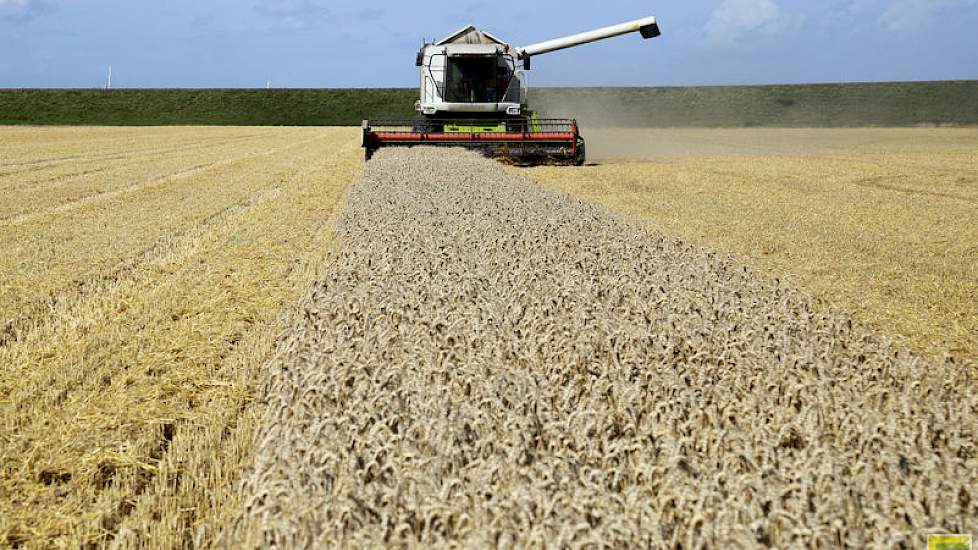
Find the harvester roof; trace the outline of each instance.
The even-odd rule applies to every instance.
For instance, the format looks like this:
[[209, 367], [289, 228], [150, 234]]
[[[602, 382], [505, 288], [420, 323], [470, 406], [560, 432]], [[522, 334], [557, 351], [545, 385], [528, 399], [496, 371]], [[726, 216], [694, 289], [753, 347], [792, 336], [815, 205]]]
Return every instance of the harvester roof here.
[[470, 45], [501, 45], [505, 46], [507, 43], [501, 40], [487, 32], [483, 31], [473, 25], [469, 25], [435, 43], [436, 46], [465, 44]]

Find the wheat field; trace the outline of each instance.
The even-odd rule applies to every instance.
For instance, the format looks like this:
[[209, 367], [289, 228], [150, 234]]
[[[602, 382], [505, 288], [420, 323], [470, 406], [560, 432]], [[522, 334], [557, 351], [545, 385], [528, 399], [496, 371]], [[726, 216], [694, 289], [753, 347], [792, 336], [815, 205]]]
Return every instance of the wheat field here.
[[572, 171], [543, 167], [524, 172], [543, 185], [594, 202], [630, 221], [732, 255], [774, 277], [784, 278], [836, 310], [852, 313], [863, 325], [901, 338], [906, 345], [934, 357], [974, 364], [978, 359], [978, 129], [899, 129], [593, 130], [587, 134], [592, 165]]
[[339, 252], [301, 303], [266, 370], [263, 402], [268, 405], [256, 440], [255, 463], [242, 485], [241, 514], [223, 536], [230, 547], [583, 548], [813, 548], [920, 547], [928, 534], [978, 529], [978, 453], [978, 394], [969, 373], [954, 366], [929, 363], [837, 314], [817, 312], [805, 296], [730, 259], [631, 224], [565, 194], [549, 192], [473, 153], [420, 148], [382, 151], [366, 166], [364, 178], [351, 193], [338, 227]]
[[[974, 383], [957, 367], [978, 357], [978, 207], [978, 130], [738, 130], [593, 131], [589, 138], [594, 164], [583, 168], [504, 169], [457, 152], [385, 154], [365, 177], [356, 128], [0, 128], [0, 130], [0, 546], [170, 548], [285, 542], [372, 544], [504, 544], [517, 542], [762, 543], [859, 544], [891, 527], [907, 542], [928, 529], [974, 526]], [[887, 497], [864, 511], [830, 481], [850, 475], [862, 498]], [[754, 495], [741, 512], [718, 513], [717, 503], [737, 504], [733, 483]], [[777, 410], [746, 400], [757, 376]], [[633, 527], [652, 517], [672, 528], [654, 532]], [[756, 423], [729, 424], [724, 410]], [[690, 410], [706, 394], [713, 408]], [[478, 488], [491, 486], [497, 507]], [[874, 470], [898, 488], [885, 490]], [[803, 469], [829, 456], [820, 471]], [[594, 515], [600, 505], [620, 515]], [[715, 484], [698, 494], [700, 478]], [[949, 494], [955, 507], [936, 507]]]
[[207, 541], [237, 497], [234, 486], [250, 444], [256, 416], [251, 407], [261, 366], [281, 329], [281, 310], [299, 297], [332, 249], [332, 222], [350, 185], [358, 179], [362, 163], [352, 130], [332, 129], [182, 128], [138, 129], [44, 129], [0, 128], [0, 394], [0, 544], [35, 547], [103, 545], [115, 542], [164, 548]]

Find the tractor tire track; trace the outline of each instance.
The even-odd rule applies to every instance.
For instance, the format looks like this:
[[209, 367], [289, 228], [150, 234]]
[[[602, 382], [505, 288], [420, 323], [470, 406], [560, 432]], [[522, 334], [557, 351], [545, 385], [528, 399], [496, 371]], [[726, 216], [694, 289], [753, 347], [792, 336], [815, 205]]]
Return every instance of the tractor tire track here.
[[150, 163], [169, 158], [175, 158], [177, 154], [192, 151], [196, 153], [200, 151], [225, 147], [231, 144], [257, 140], [264, 136], [256, 135], [225, 139], [221, 142], [207, 141], [178, 146], [165, 150], [161, 150], [157, 153], [128, 157], [122, 156], [111, 160], [127, 161], [117, 165], [109, 164], [61, 174], [36, 180], [24, 181], [10, 181], [6, 183], [0, 183], [0, 191], [9, 190], [30, 190], [51, 183], [59, 183], [63, 180], [68, 180], [82, 176], [114, 170], [124, 170], [130, 168], [135, 164], [146, 162]]
[[14, 166], [30, 166], [29, 169], [0, 172], [0, 178], [42, 170], [59, 164], [85, 162], [92, 162], [104, 160], [128, 160], [181, 151], [192, 150], [196, 147], [204, 147], [213, 142], [213, 146], [219, 146], [239, 141], [254, 140], [262, 137], [262, 134], [251, 134], [246, 136], [236, 136], [232, 138], [218, 138], [224, 141], [204, 140], [190, 144], [182, 143], [178, 145], [163, 147], [156, 146], [95, 155], [79, 155], [59, 157], [34, 161], [27, 161], [8, 164]]
[[[0, 349], [13, 344], [27, 337], [51, 319], [64, 315], [64, 306], [83, 302], [88, 296], [99, 295], [140, 268], [146, 261], [159, 255], [161, 249], [171, 247], [187, 239], [200, 227], [207, 227], [224, 217], [229, 209], [236, 208], [233, 204], [200, 219], [197, 223], [160, 238], [157, 242], [126, 257], [118, 258], [116, 267], [101, 270], [98, 275], [81, 280], [68, 281], [65, 285], [54, 288], [43, 296], [29, 302], [24, 302], [17, 307], [17, 316], [2, 319], [0, 326]], [[218, 163], [212, 163], [175, 174], [158, 177], [139, 186], [141, 190], [153, 185], [179, 180], [221, 165], [281, 154], [315, 142], [321, 138], [316, 137], [257, 154], [251, 154]], [[71, 203], [71, 208], [58, 207], [57, 212], [48, 211], [47, 214], [62, 213], [84, 207], [92, 200]], [[104, 199], [108, 198], [103, 194], [99, 198]], [[128, 191], [135, 192], [135, 188]], [[0, 221], [1, 228], [4, 222]]]
[[314, 142], [320, 138], [313, 138], [275, 149], [254, 153], [250, 153], [229, 159], [202, 164], [173, 173], [161, 176], [157, 176], [145, 181], [110, 191], [106, 191], [36, 212], [26, 213], [0, 220], [0, 226], [18, 226], [38, 219], [79, 209], [93, 203], [108, 200], [197, 175], [208, 170], [230, 165], [246, 160], [274, 155]]

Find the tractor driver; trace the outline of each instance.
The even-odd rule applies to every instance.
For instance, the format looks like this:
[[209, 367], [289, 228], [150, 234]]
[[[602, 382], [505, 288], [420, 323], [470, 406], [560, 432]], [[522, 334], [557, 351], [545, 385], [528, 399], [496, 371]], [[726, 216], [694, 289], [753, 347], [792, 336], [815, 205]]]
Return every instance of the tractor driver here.
[[454, 95], [466, 102], [476, 103], [474, 102], [492, 103], [500, 101], [506, 92], [513, 77], [513, 69], [503, 60], [472, 58], [470, 59], [454, 59], [452, 64], [458, 76], [454, 83]]

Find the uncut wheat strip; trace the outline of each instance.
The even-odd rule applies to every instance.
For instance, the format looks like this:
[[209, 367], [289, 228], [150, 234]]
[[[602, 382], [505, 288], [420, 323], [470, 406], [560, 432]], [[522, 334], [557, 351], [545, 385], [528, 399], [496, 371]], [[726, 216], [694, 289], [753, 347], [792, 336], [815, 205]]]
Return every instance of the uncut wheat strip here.
[[[295, 210], [293, 203], [286, 207], [281, 204], [288, 195], [278, 193], [267, 201], [254, 205], [234, 221], [230, 220], [207, 235], [207, 245], [195, 251], [189, 256], [175, 261], [177, 265], [184, 266], [152, 288], [130, 287], [118, 296], [111, 296], [99, 301], [105, 311], [113, 311], [112, 303], [126, 303], [131, 315], [151, 315], [143, 323], [126, 321], [126, 325], [146, 326], [145, 330], [151, 329], [159, 335], [166, 335], [168, 325], [180, 325], [189, 322], [196, 324], [190, 311], [185, 311], [180, 315], [191, 315], [188, 319], [181, 321], [170, 320], [165, 312], [185, 309], [185, 305], [194, 303], [192, 296], [199, 296], [200, 306], [207, 307], [209, 303], [207, 287], [225, 287], [221, 282], [225, 278], [224, 266], [233, 266], [237, 277], [251, 270], [257, 279], [236, 280], [235, 286], [244, 291], [253, 293], [256, 288], [273, 284], [278, 288], [288, 284], [287, 279], [273, 273], [261, 273], [272, 265], [276, 265], [278, 269], [291, 269], [291, 262], [284, 259], [276, 263], [266, 256], [269, 252], [268, 241], [280, 237], [273, 230], [269, 230], [269, 224], [281, 223], [288, 219], [288, 213]], [[133, 494], [125, 492], [124, 487], [148, 489], [146, 484], [139, 479], [139, 470], [135, 470], [131, 476], [125, 472], [119, 473], [121, 480], [112, 485], [112, 490], [100, 497], [100, 503], [90, 511], [96, 516], [83, 516], [77, 525], [79, 540], [92, 540], [104, 535], [99, 527], [109, 517], [109, 527], [116, 526], [118, 519], [113, 519], [117, 504], [133, 498]], [[219, 341], [211, 343], [212, 338], [189, 346], [185, 344], [170, 348], [166, 337], [143, 334], [125, 337], [127, 329], [123, 328], [123, 332], [116, 337], [119, 347], [107, 355], [112, 356], [112, 362], [124, 361], [127, 355], [136, 351], [148, 357], [154, 357], [153, 346], [162, 346], [166, 349], [178, 350], [182, 349], [189, 350], [201, 345], [193, 356], [187, 356], [177, 362], [189, 361], [187, 366], [196, 372], [200, 368], [192, 366], [203, 359], [220, 352]], [[196, 374], [193, 378], [204, 377], [208, 382], [196, 381], [185, 389], [197, 394], [196, 399], [214, 399], [213, 393], [239, 391], [213, 382], [222, 379], [223, 368], [208, 375], [204, 370]], [[82, 403], [93, 411], [102, 411], [102, 417], [107, 411], [116, 410], [123, 411], [127, 410], [126, 401], [121, 401], [116, 405], [104, 399], [116, 399], [110, 392], [101, 397], [90, 396], [70, 407], [76, 407]], [[166, 411], [154, 411], [155, 405], [147, 407], [150, 403], [168, 402], [165, 393], [146, 402], [143, 413], [148, 415], [144, 424], [151, 430], [146, 434], [152, 439], [154, 422], [158, 424]], [[317, 173], [323, 168], [320, 164], [326, 155], [319, 154], [301, 162], [314, 164], [304, 172], [290, 177], [300, 179], [307, 173]], [[188, 373], [174, 372], [175, 380], [172, 375], [162, 375], [163, 388], [174, 382], [187, 385], [179, 381]], [[208, 331], [221, 331], [221, 323], [205, 323], [200, 327]], [[65, 327], [58, 332], [66, 338], [78, 333], [78, 328]], [[262, 216], [266, 221], [256, 228], [255, 209], [265, 212]], [[249, 308], [239, 311], [242, 306], [236, 306], [234, 315], [250, 317]], [[194, 257], [207, 257], [213, 259], [205, 264], [192, 261]], [[102, 425], [109, 426], [117, 425], [118, 421], [107, 417]], [[90, 319], [105, 318], [104, 313], [92, 311]], [[259, 243], [253, 243], [241, 233], [262, 239]], [[179, 431], [182, 424], [179, 414], [175, 422], [175, 430]], [[45, 339], [48, 345], [60, 347], [56, 340]], [[82, 341], [79, 346], [69, 347], [80, 351], [86, 348]], [[102, 371], [111, 370], [112, 364], [103, 364]], [[140, 409], [134, 403], [130, 410], [130, 415]], [[264, 303], [270, 299], [263, 293], [259, 298]], [[98, 380], [102, 375], [95, 372], [90, 376]], [[224, 290], [213, 296], [220, 301]], [[278, 311], [279, 306], [273, 304], [268, 310]], [[224, 249], [229, 241], [235, 244], [228, 249]], [[100, 338], [99, 333], [93, 332], [91, 338]], [[103, 329], [115, 333], [111, 325]], [[78, 472], [82, 484], [86, 477]], [[120, 492], [116, 492], [116, 484], [121, 484]], [[150, 378], [154, 386], [161, 383]], [[100, 424], [89, 421], [88, 425], [94, 426]], [[85, 463], [90, 456], [81, 460], [81, 465]], [[273, 213], [266, 211], [275, 205]], [[289, 235], [287, 231], [284, 236], [287, 243]], [[143, 343], [133, 342], [132, 336]], [[209, 390], [203, 390], [209, 385], [214, 386]], [[249, 263], [253, 267], [243, 270]], [[294, 184], [289, 182], [288, 187], [292, 188]], [[317, 223], [322, 223], [323, 219], [317, 219]], [[126, 390], [125, 394], [137, 390]], [[187, 336], [195, 337], [193, 332]], [[315, 205], [312, 209], [321, 208]], [[93, 420], [100, 417], [96, 414]]]
[[[270, 162], [267, 157], [252, 157], [175, 181], [170, 185], [147, 188], [123, 201], [121, 197], [74, 211], [54, 225], [39, 221], [0, 232], [0, 239], [7, 252], [0, 262], [2, 310], [0, 322], [0, 334], [6, 332], [8, 339], [20, 337], [38, 322], [44, 322], [47, 310], [85, 295], [125, 275], [142, 257], [180, 237], [186, 226], [202, 223], [266, 185], [249, 176], [257, 169], [274, 169], [281, 173], [289, 171], [293, 162], [287, 155]], [[296, 154], [311, 154], [317, 144], [310, 142], [301, 145]]]
[[[778, 546], [860, 544], [880, 538], [912, 545], [921, 531], [973, 526], [978, 509], [966, 498], [950, 507], [922, 487], [939, 487], [938, 494], [966, 494], [975, 479], [976, 399], [968, 377], [906, 354], [885, 339], [859, 330], [845, 317], [816, 314], [803, 296], [717, 255], [628, 226], [598, 210], [503, 175], [498, 167], [471, 155], [421, 150], [385, 152], [369, 164], [363, 183], [354, 189], [340, 226], [342, 245], [330, 269], [303, 301], [292, 332], [284, 334], [268, 370], [265, 398], [268, 408], [256, 441], [256, 464], [243, 485], [242, 515], [225, 535], [228, 545], [419, 545], [527, 544], [652, 546], [764, 544]], [[893, 498], [871, 500], [885, 478]]]

